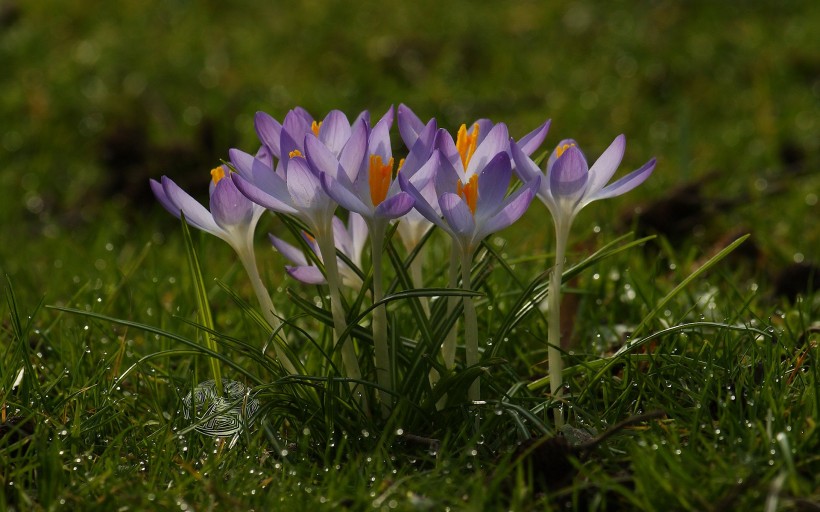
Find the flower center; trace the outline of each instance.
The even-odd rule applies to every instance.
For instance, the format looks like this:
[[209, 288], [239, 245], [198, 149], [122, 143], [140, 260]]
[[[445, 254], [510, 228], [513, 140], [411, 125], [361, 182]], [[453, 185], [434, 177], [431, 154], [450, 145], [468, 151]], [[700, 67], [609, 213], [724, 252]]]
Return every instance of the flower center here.
[[320, 122], [312, 121], [311, 128], [311, 130], [315, 136], [319, 137], [319, 133], [322, 123], [323, 122]]
[[288, 153], [289, 158], [295, 158], [299, 157], [300, 158], [304, 158], [304, 157], [301, 151], [297, 149], [293, 150]]
[[463, 184], [461, 180], [458, 181], [457, 186], [457, 194], [464, 199], [470, 209], [471, 213], [475, 215], [478, 196], [478, 174], [473, 174], [468, 181], [467, 184]]
[[467, 132], [466, 124], [462, 124], [457, 135], [456, 148], [461, 157], [463, 168], [466, 169], [477, 147], [477, 141], [479, 134], [479, 127], [478, 123], [474, 123], [471, 133]]
[[566, 150], [567, 150], [571, 147], [573, 147], [576, 145], [573, 143], [568, 143], [561, 145], [557, 146], [555, 150], [555, 154], [556, 158], [560, 158]]
[[380, 155], [371, 155], [369, 162], [369, 182], [371, 199], [373, 206], [377, 206], [383, 202], [387, 195], [391, 183], [394, 160], [392, 157], [385, 165]]
[[214, 184], [217, 184], [221, 179], [225, 178], [225, 171], [223, 166], [218, 166], [210, 171], [211, 176]]

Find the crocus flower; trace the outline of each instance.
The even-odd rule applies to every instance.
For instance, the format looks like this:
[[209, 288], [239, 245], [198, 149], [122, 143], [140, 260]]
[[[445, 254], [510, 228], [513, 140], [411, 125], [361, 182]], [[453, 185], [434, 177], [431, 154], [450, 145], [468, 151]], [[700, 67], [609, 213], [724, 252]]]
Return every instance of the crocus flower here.
[[[462, 288], [471, 289], [470, 270], [473, 256], [481, 241], [488, 235], [509, 226], [524, 214], [540, 185], [540, 175], [528, 180], [518, 190], [506, 196], [512, 174], [507, 127], [501, 123], [493, 126], [479, 144], [481, 125], [477, 122], [469, 132], [463, 124], [455, 142], [447, 132], [440, 129], [437, 138], [437, 150], [432, 157], [440, 166], [436, 175], [430, 177], [435, 183], [437, 204], [432, 204], [411, 181], [399, 175], [402, 188], [414, 197], [416, 210], [451, 235], [455, 246], [450, 268], [450, 286], [455, 287], [457, 262], [461, 266]], [[477, 320], [473, 299], [468, 297], [464, 301], [466, 363], [469, 367], [478, 363], [478, 343]], [[446, 367], [452, 368], [455, 352], [455, 340], [449, 335], [441, 347]], [[481, 396], [477, 379], [470, 387], [469, 398], [475, 401]]]
[[[563, 364], [560, 349], [560, 294], [566, 247], [571, 226], [575, 217], [582, 208], [594, 201], [617, 196], [632, 190], [648, 178], [654, 169], [656, 162], [654, 158], [638, 169], [611, 184], [607, 185], [621, 161], [625, 150], [625, 136], [619, 134], [590, 169], [583, 154], [573, 139], [562, 140], [552, 153], [546, 167], [547, 176], [542, 180], [538, 195], [552, 214], [556, 235], [556, 262], [552, 271], [547, 299], [548, 315], [548, 355], [551, 393], [557, 398], [561, 393]], [[516, 172], [525, 180], [541, 176], [541, 171], [517, 144], [511, 143], [511, 151], [516, 164]], [[560, 427], [563, 423], [563, 415], [559, 409], [554, 410], [556, 426]]]
[[[573, 139], [566, 139], [560, 142], [550, 156], [546, 168], [546, 178], [541, 181], [538, 196], [550, 210], [557, 224], [566, 225], [566, 229], [580, 210], [593, 201], [617, 196], [626, 193], [641, 184], [653, 172], [656, 162], [654, 158], [635, 171], [607, 186], [622, 159], [625, 149], [625, 136], [619, 134], [590, 169], [583, 154]], [[513, 143], [511, 148], [517, 174], [525, 181], [542, 174], [540, 170], [519, 144]]]
[[[346, 256], [357, 268], [362, 268], [362, 251], [367, 239], [367, 227], [362, 217], [355, 212], [351, 212], [348, 221], [349, 226], [345, 226], [342, 220], [334, 216], [333, 221], [334, 238], [337, 250]], [[295, 279], [303, 283], [319, 285], [327, 284], [327, 280], [319, 267], [309, 261], [302, 250], [281, 239], [269, 234], [269, 238], [272, 244], [292, 265], [286, 266], [286, 271]], [[339, 258], [338, 264], [342, 285], [356, 289], [362, 288], [362, 280], [358, 273]], [[323, 261], [315, 238], [307, 233], [302, 233], [303, 237], [307, 245], [320, 261]]]
[[[231, 173], [227, 166], [223, 165], [211, 170], [210, 199], [210, 209], [207, 209], [166, 176], [161, 177], [161, 182], [151, 179], [150, 185], [153, 192], [163, 207], [179, 219], [183, 213], [187, 223], [199, 229], [222, 239], [234, 249], [248, 274], [264, 315], [273, 328], [277, 328], [280, 323], [268, 292], [261, 280], [256, 263], [253, 245], [253, 238], [256, 226], [264, 208], [248, 200], [227, 176]], [[277, 355], [287, 370], [292, 373], [296, 371], [289, 359], [277, 345], [276, 350]]]
[[471, 257], [481, 241], [488, 235], [509, 226], [523, 215], [538, 189], [541, 180], [539, 175], [527, 180], [523, 186], [507, 197], [507, 193], [512, 173], [507, 130], [503, 122], [493, 126], [481, 144], [477, 143], [480, 128], [475, 127], [470, 133], [462, 124], [456, 143], [444, 130], [439, 130], [439, 171], [434, 175], [437, 203], [431, 203], [412, 182], [399, 174], [402, 188], [414, 197], [416, 209], [431, 222], [437, 225], [450, 234], [460, 250]]
[[[352, 126], [344, 114], [338, 111], [331, 112], [322, 123], [308, 124], [303, 111], [290, 111], [279, 131], [279, 146], [270, 140], [262, 142], [273, 155], [279, 154], [280, 160], [275, 170], [263, 160], [238, 150], [230, 150], [231, 161], [238, 171], [232, 177], [238, 189], [252, 201], [273, 211], [290, 215], [301, 219], [316, 238], [325, 266], [331, 299], [331, 307], [337, 346], [347, 326], [339, 289], [340, 280], [336, 258], [332, 219], [337, 203], [326, 194], [321, 185], [321, 172], [313, 165], [309, 165], [305, 155], [310, 152], [324, 158], [334, 159], [338, 165], [326, 167], [322, 170], [333, 177], [350, 176], [361, 167], [367, 147], [367, 115], [362, 113]], [[354, 380], [362, 378], [353, 343], [343, 343], [340, 349], [347, 376]], [[271, 133], [271, 139], [275, 138], [276, 126], [269, 124], [257, 129], [261, 133]], [[270, 121], [263, 117], [263, 124]], [[309, 145], [314, 151], [307, 151]]]

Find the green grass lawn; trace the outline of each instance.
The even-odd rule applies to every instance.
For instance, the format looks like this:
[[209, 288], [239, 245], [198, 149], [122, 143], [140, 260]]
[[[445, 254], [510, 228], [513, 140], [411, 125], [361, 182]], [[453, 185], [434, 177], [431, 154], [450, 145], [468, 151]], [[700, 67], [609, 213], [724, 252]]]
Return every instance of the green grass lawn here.
[[[819, 295], [815, 292], [820, 241], [817, 218], [820, 154], [820, 4], [813, 2], [513, 2], [280, 2], [76, 2], [0, 0], [0, 213], [6, 221], [0, 236], [0, 413], [0, 510], [315, 510], [319, 507], [361, 510], [816, 510], [820, 501]], [[482, 357], [482, 404], [466, 403], [464, 373], [452, 375], [448, 404], [439, 411], [426, 379], [429, 359], [419, 355], [425, 329], [445, 333], [446, 318], [427, 323], [413, 297], [389, 303], [390, 328], [405, 391], [389, 420], [361, 412], [318, 354], [327, 342], [325, 289], [300, 284], [286, 275], [282, 256], [270, 250], [262, 233], [290, 236], [281, 218], [267, 215], [258, 230], [258, 264], [275, 303], [318, 380], [286, 379], [265, 346], [270, 331], [256, 320], [253, 290], [235, 256], [223, 242], [193, 230], [191, 244], [199, 257], [217, 339], [221, 374], [254, 389], [261, 415], [235, 442], [201, 435], [183, 416], [183, 397], [213, 374], [201, 343], [196, 297], [181, 226], [152, 197], [147, 179], [167, 175], [200, 199], [207, 198], [208, 172], [234, 147], [256, 151], [253, 114], [261, 109], [280, 119], [297, 104], [320, 116], [337, 107], [352, 117], [365, 108], [377, 116], [400, 102], [451, 130], [482, 116], [507, 123], [516, 138], [551, 117], [545, 151], [569, 136], [578, 140], [592, 160], [621, 132], [628, 138], [620, 176], [656, 155], [659, 165], [647, 183], [624, 196], [592, 204], [576, 219], [567, 260], [571, 268], [602, 248], [613, 249], [564, 281], [565, 385], [562, 408], [570, 428], [556, 433], [546, 375], [546, 320], [538, 310], [521, 312], [552, 261], [554, 241], [546, 210], [537, 200], [518, 224], [489, 238], [473, 269]], [[446, 287], [447, 240], [436, 231], [425, 245], [428, 287]], [[557, 438], [577, 445], [631, 417], [634, 422], [587, 449], [566, 450]], [[372, 370], [366, 314], [354, 333], [366, 373]], [[364, 310], [370, 300], [348, 289], [350, 309]], [[393, 293], [404, 290], [399, 273], [387, 265]], [[747, 233], [751, 236], [729, 254], [720, 251]], [[653, 237], [623, 251], [613, 250], [647, 236]]]

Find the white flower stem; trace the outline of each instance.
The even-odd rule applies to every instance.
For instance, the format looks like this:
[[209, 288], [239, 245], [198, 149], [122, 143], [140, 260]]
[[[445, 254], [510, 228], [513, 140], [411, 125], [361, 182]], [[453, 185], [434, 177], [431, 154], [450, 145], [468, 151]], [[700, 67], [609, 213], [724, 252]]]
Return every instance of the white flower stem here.
[[[466, 349], [465, 358], [465, 364], [467, 368], [475, 365], [479, 362], [478, 341], [478, 330], [477, 317], [473, 297], [465, 297], [463, 299], [463, 307], [465, 334], [465, 345]], [[466, 291], [471, 291], [471, 271], [472, 251], [466, 250], [462, 252], [461, 262], [462, 284], [462, 289]], [[480, 379], [476, 378], [470, 386], [468, 393], [468, 398], [471, 402], [480, 400]]]
[[[315, 234], [325, 268], [330, 295], [332, 316], [334, 323], [334, 346], [338, 345], [340, 335], [348, 328], [344, 310], [342, 306], [340, 290], [340, 280], [334, 240], [332, 229], [329, 221], [326, 226], [322, 226]], [[340, 348], [343, 366], [346, 377], [357, 380], [361, 380], [361, 373], [352, 340], [348, 337]], [[356, 395], [364, 402], [364, 396], [361, 391], [357, 391]], [[359, 389], [357, 383], [351, 383], [351, 389]]]
[[[271, 328], [275, 331], [280, 327], [281, 323], [277, 315], [269, 293], [262, 281], [258, 269], [254, 251], [252, 246], [243, 251], [237, 251], [237, 252], [249, 278], [262, 311], [262, 315], [269, 324]], [[274, 351], [277, 357], [288, 374], [298, 374], [297, 370], [285, 352], [280, 345], [278, 340], [273, 340]], [[283, 335], [282, 338], [287, 342]]]
[[[564, 268], [566, 248], [571, 220], [567, 222], [560, 222], [555, 220], [556, 240], [555, 263], [551, 274], [548, 292], [548, 361], [550, 381], [550, 390], [553, 397], [557, 399], [560, 397], [563, 385], [562, 375], [563, 367], [562, 354], [560, 350], [561, 342], [560, 310], [561, 302], [561, 292], [562, 276]], [[562, 407], [555, 407], [554, 412], [554, 420], [557, 429], [564, 425]]]
[[[456, 344], [457, 325], [454, 325], [448, 332], [442, 345], [442, 353], [446, 369], [450, 370], [454, 367]], [[458, 285], [459, 254], [453, 244], [451, 251], [448, 288], [452, 289], [456, 289]], [[447, 318], [448, 320], [460, 299], [456, 296], [449, 296], [447, 300]]]
[[[417, 254], [410, 264], [410, 274], [413, 285], [416, 288], [423, 288], [424, 286], [422, 274], [423, 268], [423, 258], [424, 252], [422, 251]], [[428, 319], [430, 316], [429, 297], [419, 297], [422, 309]]]
[[[378, 384], [383, 389], [379, 391], [382, 413], [386, 418], [392, 407], [392, 383], [391, 366], [387, 335], [387, 319], [385, 306], [381, 305], [374, 309], [373, 314], [372, 332], [374, 344], [375, 362]], [[384, 298], [382, 268], [382, 256], [384, 243], [385, 225], [376, 221], [371, 223], [370, 230], [373, 272], [373, 302], [377, 303]]]

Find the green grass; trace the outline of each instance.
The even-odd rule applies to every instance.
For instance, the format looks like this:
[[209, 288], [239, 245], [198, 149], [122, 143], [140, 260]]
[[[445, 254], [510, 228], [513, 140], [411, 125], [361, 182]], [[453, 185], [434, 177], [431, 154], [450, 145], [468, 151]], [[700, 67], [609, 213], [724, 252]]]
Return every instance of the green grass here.
[[[6, 408], [0, 443], [0, 510], [293, 509], [498, 510], [803, 510], [820, 500], [817, 293], [791, 301], [776, 292], [782, 270], [795, 261], [817, 262], [820, 246], [817, 218], [820, 65], [813, 38], [820, 28], [817, 2], [771, 4], [576, 2], [571, 4], [442, 2], [359, 4], [295, 2], [274, 9], [262, 2], [202, 3], [127, 1], [97, 5], [18, 2], [20, 17], [0, 30], [0, 117], [0, 212], [6, 221], [0, 239], [0, 405]], [[456, 398], [438, 412], [425, 377], [429, 362], [417, 353], [447, 321], [424, 325], [410, 296], [389, 303], [401, 371], [409, 384], [391, 420], [361, 417], [318, 348], [326, 348], [321, 312], [311, 308], [325, 293], [285, 277], [282, 259], [258, 242], [261, 272], [318, 380], [284, 379], [269, 352], [260, 352], [270, 333], [252, 315], [253, 291], [227, 245], [194, 231], [224, 376], [254, 387], [265, 416], [232, 447], [191, 430], [181, 413], [182, 397], [212, 373], [201, 346], [195, 283], [185, 260], [185, 241], [178, 224], [147, 195], [147, 178], [166, 174], [203, 196], [208, 170], [233, 147], [254, 148], [252, 113], [263, 109], [278, 118], [298, 104], [320, 115], [330, 109], [381, 111], [401, 101], [452, 129], [479, 116], [507, 122], [518, 137], [548, 117], [554, 119], [546, 147], [571, 136], [595, 156], [621, 131], [628, 136], [625, 171], [656, 155], [660, 163], [650, 181], [626, 196], [587, 207], [575, 224], [569, 258], [570, 268], [613, 241], [618, 248], [644, 235], [632, 212], [677, 187], [702, 179], [701, 199], [682, 208], [694, 216], [682, 235], [661, 231], [658, 237], [592, 262], [567, 281], [566, 310], [572, 312], [564, 404], [570, 426], [599, 433], [633, 415], [663, 409], [665, 416], [622, 430], [576, 461], [577, 476], [549, 487], [538, 479], [543, 463], [513, 463], [513, 451], [531, 435], [554, 435], [545, 377], [546, 323], [537, 311], [519, 315], [551, 261], [552, 238], [539, 203], [516, 226], [487, 240], [489, 251], [476, 261], [479, 331], [486, 344], [481, 386], [486, 405], [471, 407]], [[437, 232], [427, 245], [429, 287], [444, 287], [448, 246]], [[745, 232], [752, 237], [701, 274], [704, 263]], [[364, 351], [360, 362], [369, 371], [367, 328], [350, 331]], [[281, 221], [270, 216], [258, 230], [288, 234]], [[346, 298], [361, 313], [369, 303], [348, 290]], [[452, 397], [466, 383], [452, 379]]]

